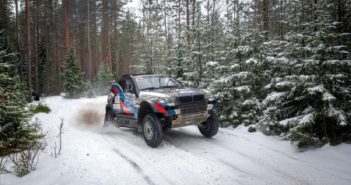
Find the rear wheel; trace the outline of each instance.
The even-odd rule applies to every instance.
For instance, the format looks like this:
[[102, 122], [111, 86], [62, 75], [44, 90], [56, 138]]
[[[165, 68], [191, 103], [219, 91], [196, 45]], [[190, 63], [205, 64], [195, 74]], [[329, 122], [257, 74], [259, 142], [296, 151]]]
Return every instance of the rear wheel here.
[[143, 119], [142, 124], [142, 128], [145, 142], [151, 147], [156, 147], [162, 142], [163, 136], [161, 124], [158, 118], [153, 114], [147, 114]]
[[200, 132], [204, 137], [209, 138], [210, 138], [217, 134], [219, 126], [218, 119], [216, 115], [217, 114], [212, 113], [210, 117], [204, 122], [200, 125], [198, 127]]

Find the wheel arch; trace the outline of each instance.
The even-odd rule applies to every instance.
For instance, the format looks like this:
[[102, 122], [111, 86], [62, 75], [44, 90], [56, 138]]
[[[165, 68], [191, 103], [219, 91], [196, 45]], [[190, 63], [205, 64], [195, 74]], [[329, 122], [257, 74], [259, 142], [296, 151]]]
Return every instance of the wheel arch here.
[[138, 123], [142, 123], [143, 118], [148, 114], [152, 113], [156, 115], [158, 118], [163, 117], [164, 117], [164, 114], [158, 111], [158, 110], [154, 104], [156, 104], [152, 101], [145, 101], [141, 102], [138, 112]]

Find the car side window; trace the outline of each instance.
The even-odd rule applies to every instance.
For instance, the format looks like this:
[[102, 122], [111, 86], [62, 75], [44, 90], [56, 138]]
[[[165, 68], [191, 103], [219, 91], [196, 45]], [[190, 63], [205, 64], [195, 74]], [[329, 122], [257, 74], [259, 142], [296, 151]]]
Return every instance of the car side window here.
[[128, 93], [132, 93], [132, 95], [135, 91], [135, 89], [133, 83], [131, 79], [126, 79], [124, 85], [124, 92]]

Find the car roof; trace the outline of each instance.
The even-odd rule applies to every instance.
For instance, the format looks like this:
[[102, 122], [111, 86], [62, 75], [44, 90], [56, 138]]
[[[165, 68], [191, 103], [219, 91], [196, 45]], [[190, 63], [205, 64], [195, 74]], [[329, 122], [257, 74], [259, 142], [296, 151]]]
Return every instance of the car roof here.
[[161, 74], [149, 74], [145, 73], [147, 74], [126, 74], [121, 77], [121, 79], [124, 78], [128, 77], [141, 76], [146, 76], [144, 77], [151, 76], [167, 76], [169, 75]]

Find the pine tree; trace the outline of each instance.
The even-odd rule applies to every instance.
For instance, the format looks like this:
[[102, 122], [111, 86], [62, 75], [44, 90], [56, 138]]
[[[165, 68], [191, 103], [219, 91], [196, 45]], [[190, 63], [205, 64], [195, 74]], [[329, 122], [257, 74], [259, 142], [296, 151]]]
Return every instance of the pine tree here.
[[64, 76], [64, 88], [68, 98], [74, 98], [79, 96], [83, 90], [83, 83], [81, 75], [81, 73], [79, 65], [75, 56], [75, 53], [73, 49], [71, 49], [68, 57], [66, 63], [67, 63]]
[[42, 136], [38, 131], [40, 129], [38, 125], [29, 121], [32, 114], [26, 102], [26, 92], [24, 87], [20, 80], [16, 66], [17, 59], [18, 55], [12, 52], [9, 46], [5, 35], [5, 31], [1, 30], [0, 33], [0, 100], [0, 156], [6, 155], [10, 153], [17, 152], [31, 148]]

